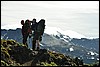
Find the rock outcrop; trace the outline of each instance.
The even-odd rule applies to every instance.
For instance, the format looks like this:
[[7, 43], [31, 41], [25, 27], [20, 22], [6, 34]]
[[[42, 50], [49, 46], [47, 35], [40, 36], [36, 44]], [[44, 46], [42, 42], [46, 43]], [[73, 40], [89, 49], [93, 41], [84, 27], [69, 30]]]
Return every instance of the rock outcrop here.
[[99, 66], [99, 63], [95, 64], [87, 65], [89, 64], [85, 64], [84, 65], [83, 60], [78, 59], [78, 57], [74, 58], [69, 57], [71, 56], [66, 56], [63, 54], [56, 52], [55, 52], [48, 50], [44, 49], [36, 50], [34, 51], [29, 49], [23, 44], [19, 43], [14, 40], [3, 40], [2, 38], [1, 43], [1, 66]]

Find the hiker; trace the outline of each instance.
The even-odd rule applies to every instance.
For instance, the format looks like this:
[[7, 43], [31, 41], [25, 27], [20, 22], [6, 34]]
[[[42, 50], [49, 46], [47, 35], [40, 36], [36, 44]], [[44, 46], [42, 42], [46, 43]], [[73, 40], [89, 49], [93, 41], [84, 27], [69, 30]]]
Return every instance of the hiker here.
[[[35, 47], [37, 43], [37, 49], [38, 51], [40, 48], [40, 41], [42, 41], [42, 36], [44, 32], [45, 26], [45, 21], [46, 20], [42, 19], [37, 23], [35, 21], [36, 25], [36, 26], [34, 30], [34, 34], [33, 37], [34, 35], [33, 41], [33, 45], [35, 45]], [[33, 50], [35, 49], [34, 47]]]
[[21, 24], [23, 25], [22, 28], [23, 41], [23, 45], [24, 43], [28, 48], [27, 39], [28, 37], [31, 32], [31, 24], [29, 20], [26, 20], [24, 24], [24, 21], [22, 19]]
[[21, 20], [22, 28], [22, 32], [23, 40], [23, 44], [25, 44], [25, 35], [24, 24], [24, 20]]
[[35, 36], [36, 32], [37, 23], [35, 17], [32, 21], [32, 25], [31, 26], [33, 38], [32, 43], [32, 49], [35, 50], [36, 44], [36, 40], [34, 36]]

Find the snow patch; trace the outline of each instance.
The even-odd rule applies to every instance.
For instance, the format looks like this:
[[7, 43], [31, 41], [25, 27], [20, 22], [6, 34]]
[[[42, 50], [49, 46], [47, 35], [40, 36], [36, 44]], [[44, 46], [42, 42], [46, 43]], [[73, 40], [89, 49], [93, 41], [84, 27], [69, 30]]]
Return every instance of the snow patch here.
[[96, 59], [99, 60], [99, 58]]
[[68, 49], [71, 51], [75, 51], [74, 50], [72, 47]]
[[95, 59], [93, 56], [91, 57], [87, 57], [87, 59]]
[[94, 55], [99, 55], [99, 54], [95, 52], [90, 51], [86, 54], [89, 54], [93, 56]]
[[82, 39], [80, 38], [85, 38], [87, 37], [83, 35], [71, 30], [67, 30], [62, 33], [65, 35], [67, 35], [71, 38], [75, 38]]
[[56, 31], [63, 32], [60, 28], [52, 27], [46, 27], [44, 33], [46, 33], [52, 35], [57, 35], [60, 34]]
[[91, 51], [90, 53], [91, 55], [95, 55], [94, 52]]
[[63, 38], [59, 38], [61, 39], [68, 43], [69, 41]]
[[91, 57], [91, 59], [96, 59], [93, 57]]
[[99, 55], [99, 54], [95, 52], [95, 55]]
[[40, 46], [44, 46], [44, 45], [40, 43]]

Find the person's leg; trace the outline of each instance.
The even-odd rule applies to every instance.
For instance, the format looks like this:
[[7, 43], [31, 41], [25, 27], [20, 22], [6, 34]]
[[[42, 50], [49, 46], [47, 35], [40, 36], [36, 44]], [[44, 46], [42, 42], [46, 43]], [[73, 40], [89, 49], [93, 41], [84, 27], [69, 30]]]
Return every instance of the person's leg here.
[[39, 39], [40, 43], [42, 40], [42, 34]]
[[37, 40], [33, 39], [32, 44], [32, 49], [35, 50], [36, 45], [36, 41]]
[[23, 44], [25, 44], [25, 38], [23, 36]]
[[25, 34], [23, 37], [23, 44], [26, 45], [26, 40], [27, 42], [26, 36]]
[[37, 50], [41, 49], [40, 48], [40, 36], [41, 38], [40, 32], [36, 33], [38, 34], [36, 41], [37, 45]]
[[25, 37], [25, 44], [28, 48], [27, 39], [29, 34], [26, 34]]
[[28, 47], [27, 42], [27, 40], [25, 36], [23, 39], [23, 44], [27, 46], [25, 47]]
[[36, 36], [37, 38], [36, 32], [34, 32], [33, 37], [32, 45], [32, 49], [35, 50], [36, 46]]
[[40, 38], [39, 32], [35, 32], [35, 37], [34, 37], [36, 41], [37, 46], [37, 50], [41, 49], [40, 48], [39, 38]]
[[37, 46], [37, 50], [41, 49], [40, 48], [39, 40], [36, 40]]

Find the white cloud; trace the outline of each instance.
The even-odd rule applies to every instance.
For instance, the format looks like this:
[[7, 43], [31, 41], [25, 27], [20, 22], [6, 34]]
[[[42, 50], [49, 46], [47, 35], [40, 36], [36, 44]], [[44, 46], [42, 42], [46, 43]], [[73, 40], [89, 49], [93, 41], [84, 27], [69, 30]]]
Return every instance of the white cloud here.
[[[34, 1], [32, 2], [26, 2], [26, 4], [33, 4], [33, 3], [38, 6], [42, 7], [53, 8], [86, 8], [84, 9], [88, 8], [92, 8], [97, 9], [99, 8], [99, 2], [97, 1], [44, 1], [36, 2], [38, 1]], [[25, 3], [25, 2], [24, 1], [24, 3]]]
[[[99, 21], [99, 16], [97, 16], [97, 14], [99, 15], [99, 1], [1, 1], [1, 25], [12, 24], [20, 24], [20, 22], [23, 18], [24, 20], [28, 19], [33, 20], [31, 19], [35, 18], [39, 21], [42, 17], [43, 18], [46, 20], [46, 25], [51, 26], [56, 26], [64, 30], [67, 30], [68, 29], [80, 32], [84, 34], [87, 32], [86, 36], [89, 32], [95, 33], [95, 29], [99, 34], [99, 32], [97, 31], [99, 27], [97, 26], [99, 22], [98, 19]], [[89, 31], [89, 30], [93, 30], [93, 31]], [[98, 37], [99, 35], [97, 33], [97, 35]], [[94, 29], [92, 28], [96, 28]]]
[[21, 24], [10, 24], [2, 26], [1, 25], [1, 29], [7, 29], [7, 30], [11, 29], [22, 28]]

